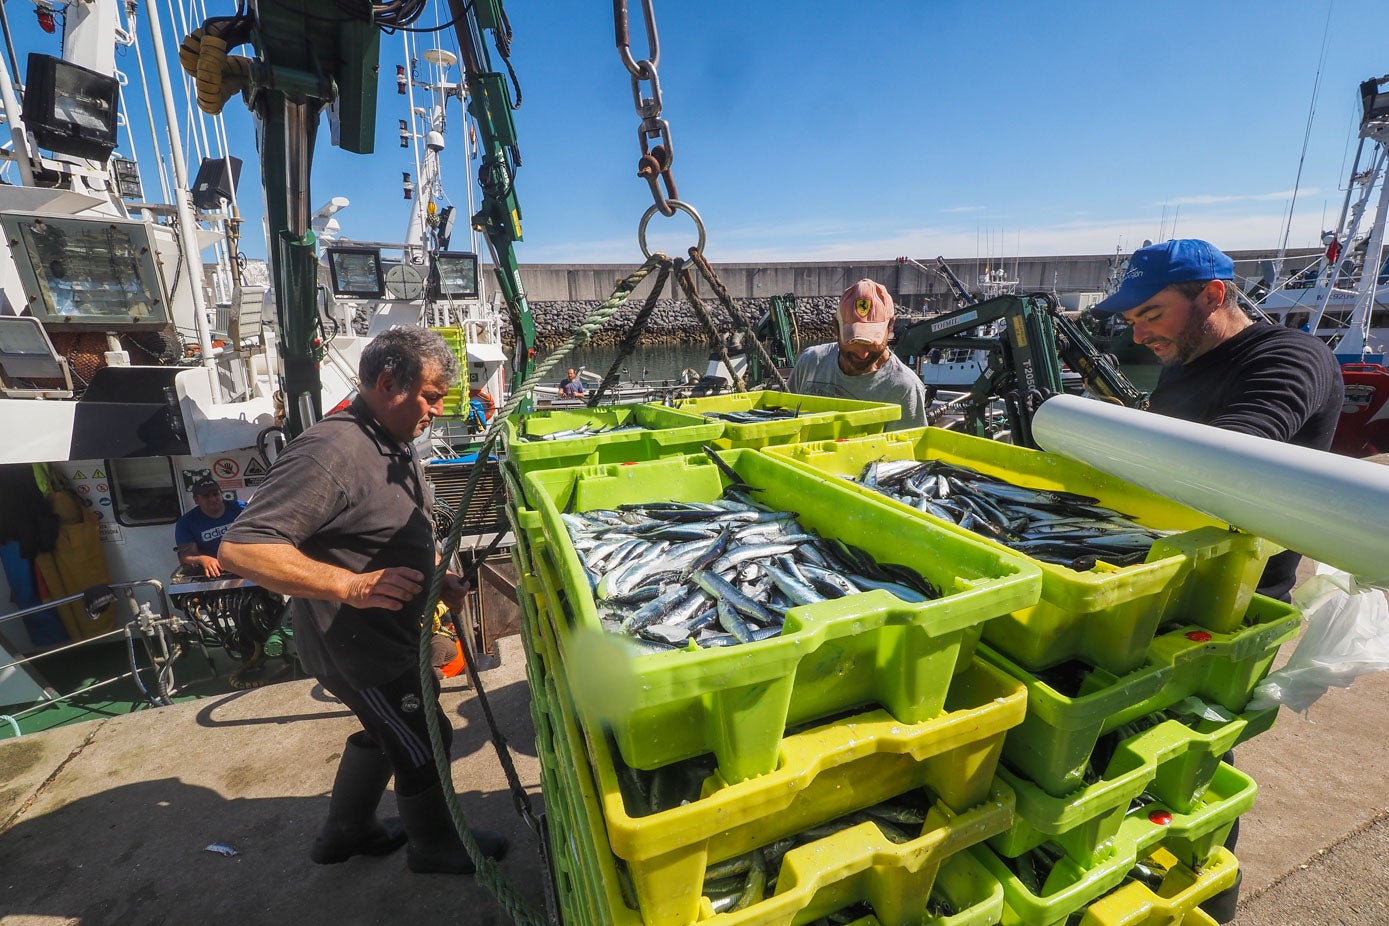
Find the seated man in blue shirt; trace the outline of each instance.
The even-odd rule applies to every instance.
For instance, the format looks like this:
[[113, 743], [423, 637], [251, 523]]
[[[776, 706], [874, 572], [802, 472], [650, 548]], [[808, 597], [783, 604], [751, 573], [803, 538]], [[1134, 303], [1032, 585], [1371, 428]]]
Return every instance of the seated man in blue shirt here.
[[569, 368], [557, 391], [559, 396], [569, 398], [583, 397], [586, 393], [583, 383], [574, 369]]
[[179, 562], [183, 567], [199, 567], [207, 577], [219, 577], [222, 571], [217, 556], [222, 537], [245, 507], [245, 503], [239, 500], [227, 501], [223, 496], [221, 487], [212, 478], [204, 477], [194, 484], [191, 491], [197, 506], [180, 517], [175, 525], [175, 537]]

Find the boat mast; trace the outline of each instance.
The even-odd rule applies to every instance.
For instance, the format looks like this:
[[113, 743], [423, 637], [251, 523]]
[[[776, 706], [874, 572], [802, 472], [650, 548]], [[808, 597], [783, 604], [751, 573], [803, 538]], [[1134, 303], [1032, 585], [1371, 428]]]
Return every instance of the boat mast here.
[[35, 183], [31, 155], [28, 145], [26, 129], [21, 114], [21, 107], [13, 84], [8, 65], [0, 60], [0, 99], [3, 103], [13, 145], [13, 159], [17, 164], [24, 187], [32, 187]]
[[1377, 151], [1374, 174], [1366, 181], [1366, 195], [1377, 181], [1380, 186], [1376, 214], [1361, 266], [1358, 297], [1350, 321], [1350, 328], [1335, 346], [1339, 355], [1355, 354], [1362, 360], [1370, 350], [1368, 336], [1383, 268], [1386, 222], [1389, 218], [1389, 179], [1386, 175], [1386, 165], [1389, 161], [1389, 86], [1389, 75], [1362, 82], [1360, 89], [1363, 106], [1361, 136], [1375, 144]]
[[150, 3], [147, 8], [154, 54], [168, 131], [174, 175], [174, 201], [179, 219], [179, 232], [194, 308], [194, 317], [203, 365], [208, 372], [214, 405], [221, 400], [221, 388], [212, 349], [210, 327], [201, 279], [201, 257], [195, 234], [196, 224], [189, 193], [190, 186], [183, 154], [183, 145], [175, 114], [175, 108], [157, 4]]

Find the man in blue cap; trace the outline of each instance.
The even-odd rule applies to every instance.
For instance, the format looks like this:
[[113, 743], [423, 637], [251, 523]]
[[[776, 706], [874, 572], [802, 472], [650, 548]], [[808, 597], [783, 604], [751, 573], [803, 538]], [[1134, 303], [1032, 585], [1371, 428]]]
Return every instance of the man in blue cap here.
[[[1150, 399], [1149, 410], [1160, 414], [1320, 450], [1329, 450], [1344, 399], [1340, 366], [1327, 344], [1307, 333], [1251, 319], [1240, 306], [1232, 259], [1205, 240], [1177, 239], [1135, 250], [1119, 289], [1092, 309], [1099, 314], [1120, 314], [1132, 327], [1133, 341], [1154, 351], [1164, 368]], [[1287, 550], [1271, 557], [1260, 581], [1259, 593], [1289, 602], [1301, 554]], [[1234, 918], [1240, 881], [1200, 905], [1204, 911], [1224, 924]], [[1224, 845], [1233, 850], [1239, 835], [1237, 820]], [[1233, 764], [1233, 752], [1224, 757]]]
[[[1320, 450], [1329, 450], [1344, 398], [1339, 364], [1329, 347], [1311, 334], [1251, 319], [1239, 305], [1233, 260], [1205, 240], [1177, 239], [1135, 250], [1119, 289], [1092, 309], [1099, 314], [1120, 314], [1132, 327], [1133, 341], [1154, 351], [1164, 368], [1150, 399], [1149, 410], [1165, 415]], [[1272, 557], [1259, 586], [1259, 593], [1288, 602], [1301, 555], [1290, 551]]]

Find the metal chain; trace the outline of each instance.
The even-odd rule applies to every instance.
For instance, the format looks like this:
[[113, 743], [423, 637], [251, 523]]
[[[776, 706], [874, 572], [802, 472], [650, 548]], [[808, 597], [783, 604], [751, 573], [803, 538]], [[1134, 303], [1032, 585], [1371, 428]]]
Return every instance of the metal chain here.
[[747, 392], [746, 383], [734, 367], [723, 339], [697, 292], [696, 281], [687, 264], [676, 269], [677, 280], [708, 335], [711, 345], [716, 351], [732, 379], [736, 392]]
[[789, 391], [788, 384], [749, 322], [736, 305], [727, 289], [711, 265], [697, 249], [691, 248], [688, 253], [690, 259], [697, 267], [734, 323], [744, 334], [746, 338], [756, 350], [777, 384], [780, 391]]
[[[630, 51], [630, 30], [627, 0], [613, 0], [616, 45], [622, 62], [630, 74], [635, 108], [640, 120], [638, 134], [641, 153], [638, 162], [637, 175], [648, 182], [655, 207], [666, 217], [673, 216], [676, 207], [670, 203], [680, 199], [671, 169], [674, 157], [674, 150], [668, 121], [662, 117], [662, 101], [658, 69], [660, 50], [652, 0], [641, 0], [650, 55], [637, 61]], [[650, 82], [650, 96], [644, 95], [643, 82]]]

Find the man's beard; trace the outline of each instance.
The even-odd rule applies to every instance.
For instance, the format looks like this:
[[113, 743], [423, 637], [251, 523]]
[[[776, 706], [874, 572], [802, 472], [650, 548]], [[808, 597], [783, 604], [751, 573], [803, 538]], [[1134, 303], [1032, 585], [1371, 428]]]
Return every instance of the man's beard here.
[[872, 371], [881, 361], [886, 351], [885, 347], [881, 350], [873, 353], [863, 360], [858, 359], [841, 348], [839, 360], [843, 371], [851, 375], [862, 375]]
[[1198, 317], [1193, 315], [1184, 327], [1174, 334], [1173, 338], [1165, 339], [1173, 348], [1169, 354], [1157, 356], [1160, 364], [1165, 367], [1173, 367], [1185, 365], [1195, 359], [1210, 333], [1210, 317]]

